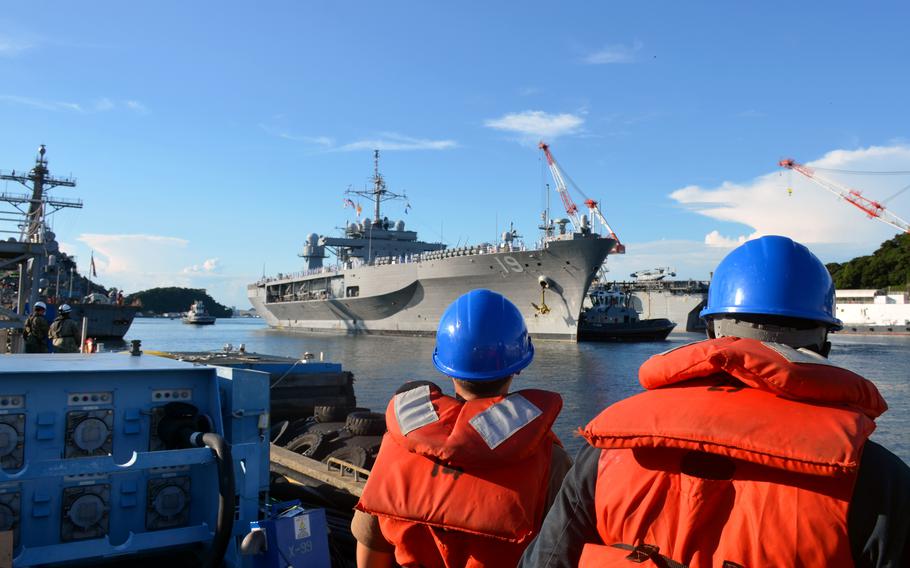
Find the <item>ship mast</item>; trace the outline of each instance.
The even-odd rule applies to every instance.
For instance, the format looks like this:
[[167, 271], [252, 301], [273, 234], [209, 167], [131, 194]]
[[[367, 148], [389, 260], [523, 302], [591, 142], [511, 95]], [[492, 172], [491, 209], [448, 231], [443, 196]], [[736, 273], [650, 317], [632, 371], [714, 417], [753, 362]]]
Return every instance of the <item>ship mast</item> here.
[[380, 152], [377, 148], [374, 152], [374, 175], [372, 181], [374, 187], [370, 190], [355, 190], [349, 189], [345, 193], [351, 195], [357, 195], [374, 201], [374, 215], [372, 222], [373, 227], [382, 225], [381, 210], [381, 202], [394, 199], [406, 199], [407, 195], [394, 193], [387, 189], [384, 178], [379, 170], [379, 160]]
[[46, 220], [49, 215], [63, 208], [82, 208], [82, 201], [51, 198], [46, 194], [47, 190], [57, 187], [75, 187], [76, 183], [73, 178], [52, 177], [48, 171], [45, 145], [40, 145], [33, 168], [26, 174], [13, 171], [9, 173], [0, 172], [0, 180], [14, 181], [22, 184], [31, 194], [16, 194], [0, 191], [0, 202], [11, 206], [16, 211], [2, 211], [0, 219], [0, 233], [18, 234], [18, 241], [4, 241], [0, 247], [0, 271], [19, 270], [20, 276], [16, 312], [23, 320], [26, 301], [32, 306], [38, 297], [39, 283], [49, 253], [47, 239]]

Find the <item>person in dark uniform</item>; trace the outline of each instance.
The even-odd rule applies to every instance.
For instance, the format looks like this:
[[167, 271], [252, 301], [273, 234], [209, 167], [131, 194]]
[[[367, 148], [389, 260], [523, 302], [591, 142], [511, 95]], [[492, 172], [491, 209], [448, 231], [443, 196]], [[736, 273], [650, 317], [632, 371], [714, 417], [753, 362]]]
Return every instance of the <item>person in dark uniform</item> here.
[[49, 334], [53, 344], [55, 353], [75, 353], [79, 352], [79, 340], [80, 332], [78, 324], [70, 318], [72, 308], [67, 304], [62, 304], [59, 308], [57, 316], [52, 324], [51, 323]]
[[44, 302], [37, 301], [32, 312], [27, 319], [24, 327], [25, 349], [25, 353], [48, 353], [49, 325], [45, 317], [46, 306]]

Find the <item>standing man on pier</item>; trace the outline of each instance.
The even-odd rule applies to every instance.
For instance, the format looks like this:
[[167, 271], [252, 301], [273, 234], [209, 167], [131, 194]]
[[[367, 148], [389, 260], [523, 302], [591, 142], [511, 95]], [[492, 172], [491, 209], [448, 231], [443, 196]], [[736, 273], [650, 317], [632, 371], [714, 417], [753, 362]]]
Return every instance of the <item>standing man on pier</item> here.
[[834, 314], [834, 285], [826, 268], [806, 247], [782, 236], [769, 236], [747, 242], [731, 252], [716, 269], [702, 316], [708, 321], [708, 339], [656, 355], [642, 365], [638, 378], [647, 391], [609, 406], [582, 431], [590, 445], [580, 452], [536, 540], [523, 555], [522, 567], [619, 566], [751, 567], [756, 566], [910, 566], [910, 468], [890, 451], [867, 439], [887, 406], [875, 386], [865, 378], [829, 362], [827, 334], [842, 325]]
[[513, 567], [536, 532], [571, 463], [551, 428], [563, 405], [559, 394], [538, 390], [523, 390], [508, 394], [513, 377], [532, 362], [534, 351], [522, 314], [508, 299], [490, 290], [475, 290], [458, 298], [444, 313], [439, 324], [433, 361], [437, 369], [452, 379], [456, 397], [445, 396], [440, 388], [427, 380], [401, 386], [389, 405], [386, 416], [388, 430], [351, 524], [357, 543], [358, 568], [389, 568], [394, 560], [401, 566], [441, 567], [446, 566], [481, 567]]
[[44, 302], [38, 301], [35, 304], [32, 312], [27, 319], [24, 326], [25, 348], [25, 353], [47, 353], [48, 349], [49, 325], [45, 317], [46, 306]]
[[72, 308], [67, 304], [62, 304], [58, 310], [58, 314], [54, 321], [50, 327], [50, 336], [54, 347], [54, 351], [58, 353], [75, 353], [79, 352], [79, 342], [80, 332], [78, 324], [70, 318]]

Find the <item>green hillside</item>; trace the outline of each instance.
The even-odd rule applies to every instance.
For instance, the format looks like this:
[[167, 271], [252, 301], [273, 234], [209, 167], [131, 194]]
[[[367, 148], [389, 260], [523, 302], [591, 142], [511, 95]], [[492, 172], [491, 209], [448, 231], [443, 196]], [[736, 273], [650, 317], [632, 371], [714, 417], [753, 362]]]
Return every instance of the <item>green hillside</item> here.
[[215, 317], [232, 317], [231, 309], [219, 303], [215, 299], [208, 295], [204, 289], [195, 289], [175, 287], [155, 288], [139, 292], [128, 296], [127, 303], [131, 302], [136, 299], [140, 301], [144, 312], [153, 312], [159, 314], [167, 312], [186, 312], [195, 301], [199, 300], [203, 301], [208, 312]]
[[905, 289], [910, 281], [910, 234], [902, 234], [885, 242], [871, 255], [858, 257], [844, 263], [831, 263], [827, 265], [838, 289], [867, 289], [898, 288]]

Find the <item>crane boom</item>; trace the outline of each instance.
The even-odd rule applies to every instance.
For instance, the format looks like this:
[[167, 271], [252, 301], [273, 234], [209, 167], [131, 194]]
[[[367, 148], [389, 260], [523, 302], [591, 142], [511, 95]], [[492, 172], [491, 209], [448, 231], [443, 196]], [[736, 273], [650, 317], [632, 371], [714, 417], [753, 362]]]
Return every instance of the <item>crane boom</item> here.
[[887, 209], [880, 202], [867, 198], [858, 190], [849, 188], [827, 179], [818, 176], [813, 169], [792, 159], [786, 159], [779, 162], [779, 166], [798, 172], [846, 202], [861, 210], [870, 218], [874, 218], [900, 230], [905, 233], [910, 233], [910, 223], [901, 218]]
[[[545, 154], [549, 168], [556, 184], [556, 189], [561, 198], [567, 213], [576, 230], [580, 230], [581, 222], [578, 212], [578, 208], [570, 194], [562, 171], [549, 149], [549, 145], [542, 141], [538, 145]], [[598, 202], [590, 198], [573, 182], [573, 186], [582, 196], [585, 200], [585, 204], [588, 208], [592, 221], [596, 218], [603, 226], [611, 238], [615, 240], [616, 244], [611, 252], [618, 254], [625, 254], [625, 247], [620, 241], [600, 210]]]
[[578, 212], [578, 208], [572, 199], [560, 170], [549, 149], [549, 145], [541, 141], [538, 146], [545, 154], [550, 171], [554, 179], [556, 185], [556, 189], [562, 201], [567, 214], [568, 214], [575, 230], [580, 230], [581, 224]]

